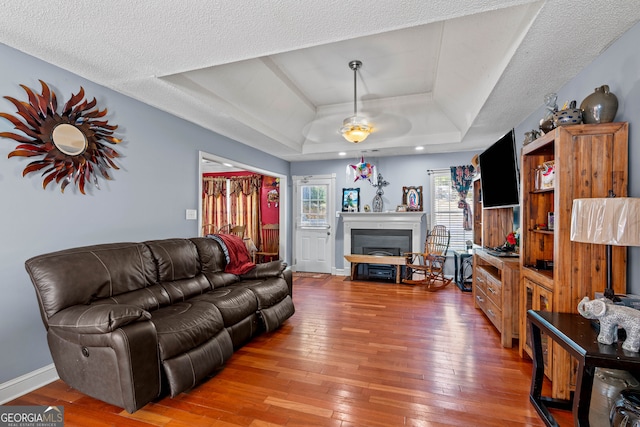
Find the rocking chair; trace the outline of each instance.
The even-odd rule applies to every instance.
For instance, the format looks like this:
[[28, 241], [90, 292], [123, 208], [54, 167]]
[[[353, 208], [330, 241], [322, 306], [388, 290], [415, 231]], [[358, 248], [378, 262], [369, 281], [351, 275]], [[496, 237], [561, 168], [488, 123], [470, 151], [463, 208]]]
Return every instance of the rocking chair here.
[[406, 261], [406, 274], [403, 283], [423, 285], [427, 285], [427, 290], [434, 291], [443, 288], [449, 284], [453, 279], [444, 277], [444, 271], [446, 256], [450, 241], [450, 232], [445, 226], [437, 225], [431, 230], [427, 234], [424, 253], [410, 252], [404, 254]]

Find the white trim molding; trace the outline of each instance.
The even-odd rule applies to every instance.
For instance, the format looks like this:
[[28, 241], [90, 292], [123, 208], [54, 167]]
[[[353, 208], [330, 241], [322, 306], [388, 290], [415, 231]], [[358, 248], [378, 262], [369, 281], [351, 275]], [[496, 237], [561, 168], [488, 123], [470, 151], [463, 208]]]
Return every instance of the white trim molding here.
[[4, 383], [0, 384], [0, 406], [23, 395], [59, 379], [57, 372], [54, 365], [51, 364], [11, 380]]

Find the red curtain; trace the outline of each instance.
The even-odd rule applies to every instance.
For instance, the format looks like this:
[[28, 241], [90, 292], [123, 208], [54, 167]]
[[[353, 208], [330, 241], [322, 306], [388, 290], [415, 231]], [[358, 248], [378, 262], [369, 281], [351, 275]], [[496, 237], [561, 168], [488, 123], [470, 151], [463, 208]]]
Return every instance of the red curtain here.
[[227, 179], [224, 177], [203, 177], [203, 195], [202, 199], [203, 203], [203, 222], [203, 235], [211, 234], [215, 233], [219, 229], [227, 223], [227, 192], [226, 183]]
[[231, 205], [230, 210], [230, 220], [232, 225], [246, 225], [245, 237], [250, 237], [259, 248], [260, 246], [260, 190], [262, 183], [262, 176], [256, 174], [248, 176], [229, 177], [230, 184], [229, 193]]

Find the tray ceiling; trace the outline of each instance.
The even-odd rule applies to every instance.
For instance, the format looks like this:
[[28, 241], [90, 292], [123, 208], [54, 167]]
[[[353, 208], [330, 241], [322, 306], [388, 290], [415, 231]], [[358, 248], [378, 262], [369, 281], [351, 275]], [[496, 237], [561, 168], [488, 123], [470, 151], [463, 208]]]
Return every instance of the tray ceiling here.
[[[464, 151], [484, 148], [541, 106], [544, 94], [561, 88], [640, 18], [640, 8], [632, 1], [585, 0], [581, 2], [537, 1], [483, 1], [429, 2], [409, 0], [398, 3], [379, 0], [340, 2], [259, 1], [135, 2], [30, 1], [6, 2], [0, 10], [0, 42], [105, 86], [238, 141], [290, 161], [336, 158], [341, 150], [355, 156], [364, 151], [382, 155], [412, 154], [416, 146], [423, 146], [426, 153]], [[365, 141], [356, 145], [344, 141], [338, 132], [343, 119], [353, 114], [353, 74], [347, 63], [355, 58], [364, 62], [358, 73], [358, 112], [370, 119], [376, 131]]]

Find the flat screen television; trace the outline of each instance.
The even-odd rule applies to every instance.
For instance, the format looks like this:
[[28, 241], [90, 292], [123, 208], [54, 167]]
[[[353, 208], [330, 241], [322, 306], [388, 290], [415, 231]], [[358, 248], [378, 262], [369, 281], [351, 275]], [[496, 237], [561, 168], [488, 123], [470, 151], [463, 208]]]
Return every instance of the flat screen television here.
[[519, 172], [516, 149], [515, 138], [515, 131], [512, 129], [479, 155], [480, 176], [483, 208], [499, 208], [519, 206]]

